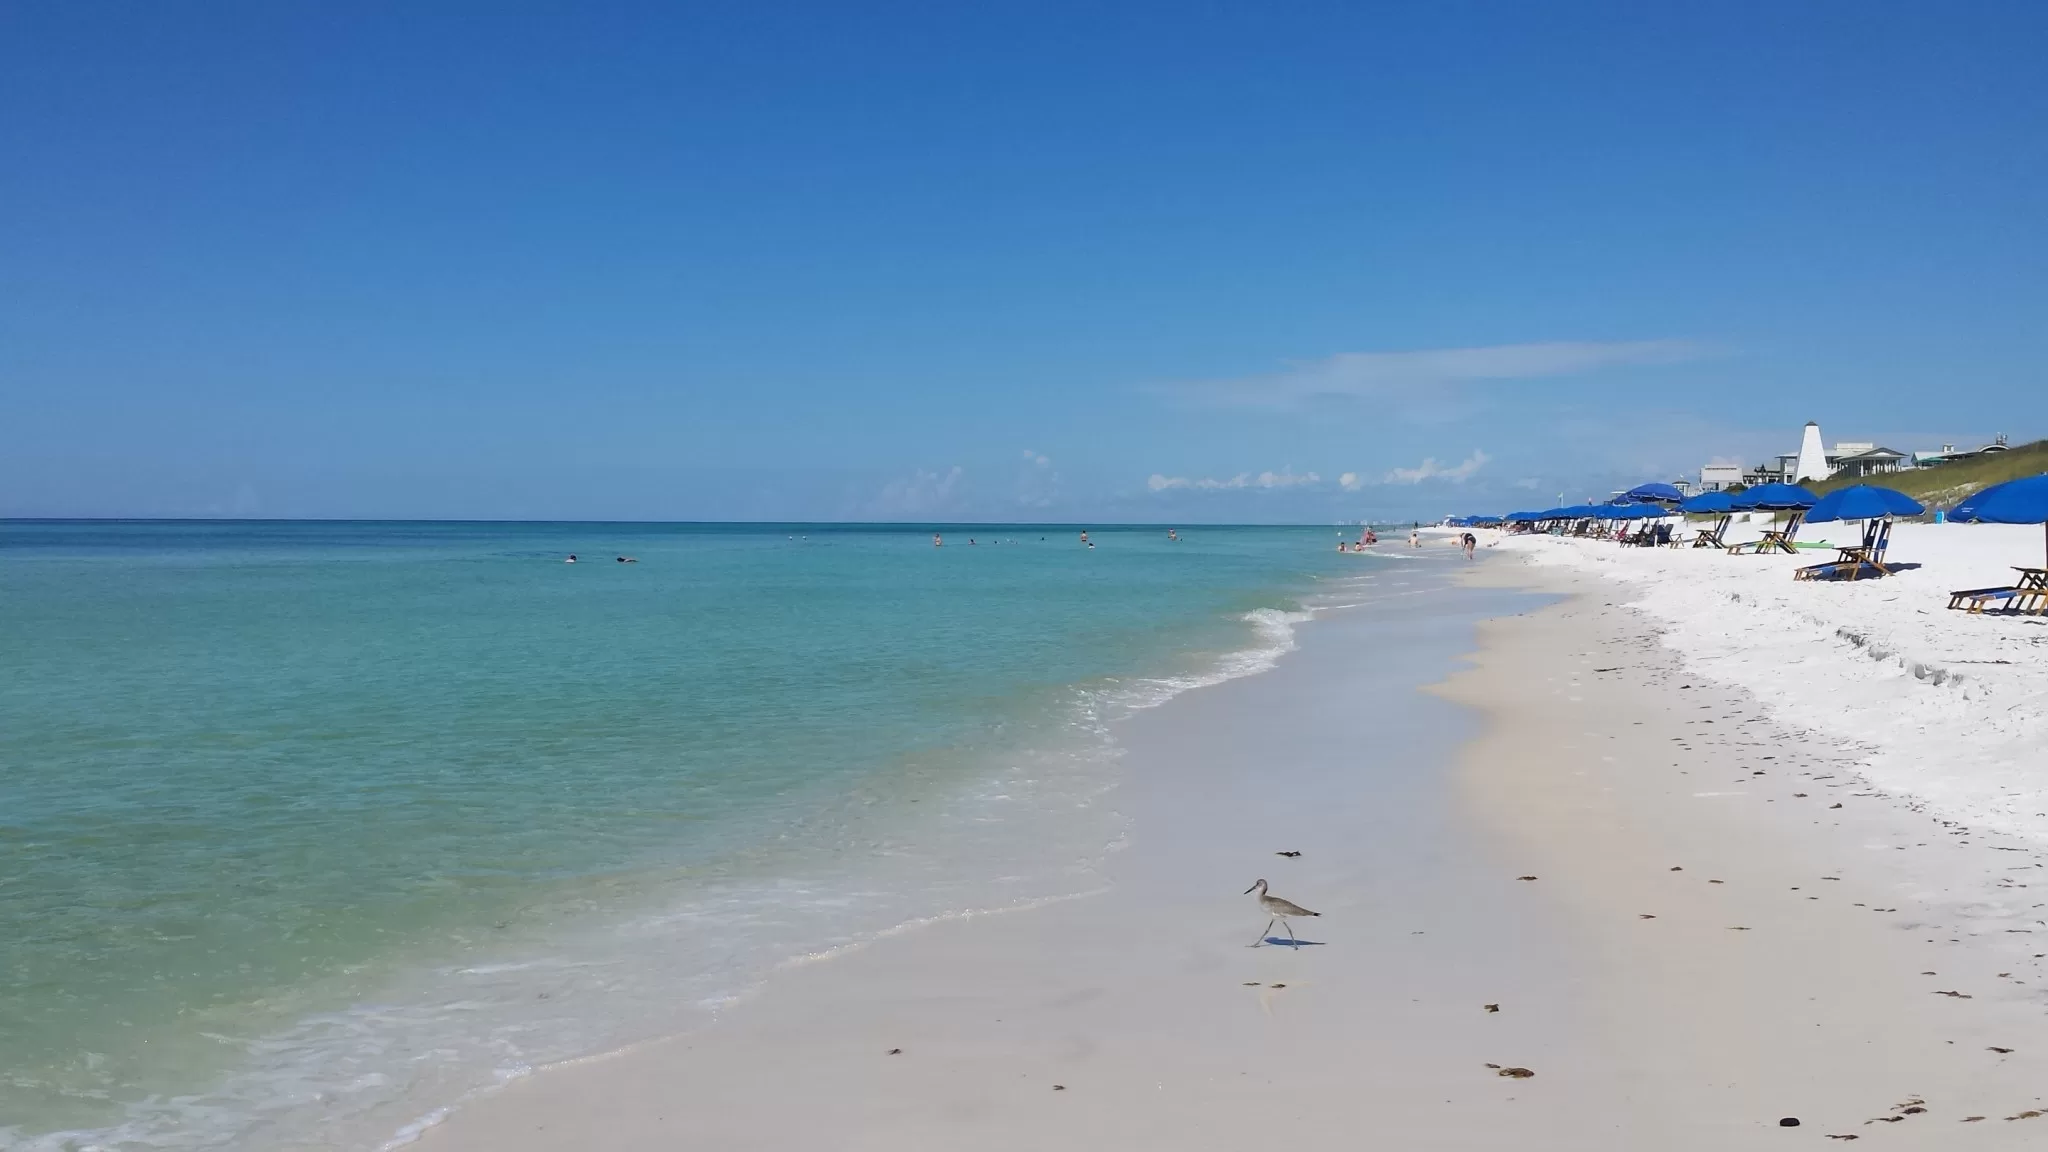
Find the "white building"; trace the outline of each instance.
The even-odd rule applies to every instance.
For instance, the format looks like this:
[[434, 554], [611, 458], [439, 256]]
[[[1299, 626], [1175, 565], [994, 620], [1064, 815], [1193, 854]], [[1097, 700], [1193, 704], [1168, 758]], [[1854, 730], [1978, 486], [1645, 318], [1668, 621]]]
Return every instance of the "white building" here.
[[1719, 491], [1741, 482], [1744, 470], [1741, 465], [1723, 465], [1709, 464], [1701, 467], [1699, 474], [1699, 490], [1704, 491]]
[[1794, 483], [1826, 480], [1832, 471], [1829, 465], [1817, 422], [1809, 421], [1804, 427], [1801, 445], [1797, 457], [1794, 475]]
[[1866, 478], [2009, 450], [2008, 438], [2001, 433], [1993, 442], [1974, 449], [1961, 449], [1945, 443], [1939, 452], [1902, 452], [1871, 442], [1840, 441], [1829, 451], [1822, 446], [1818, 423], [1806, 423], [1799, 451], [1778, 455], [1753, 468], [1712, 464], [1701, 467], [1699, 486], [1702, 491], [1724, 490], [1735, 483], [1750, 487], [1771, 482], [1800, 483], [1837, 477]]

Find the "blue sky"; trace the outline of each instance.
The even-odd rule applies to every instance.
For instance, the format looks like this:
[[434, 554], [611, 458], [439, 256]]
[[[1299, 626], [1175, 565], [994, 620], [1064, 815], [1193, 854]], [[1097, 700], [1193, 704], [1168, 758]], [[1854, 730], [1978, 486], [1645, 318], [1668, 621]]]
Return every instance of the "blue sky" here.
[[2048, 13], [2042, 4], [591, 4], [13, 4], [0, 13], [0, 515], [211, 515], [707, 519], [1331, 520], [1506, 509], [1796, 448], [1799, 425], [1903, 449], [2048, 432], [2048, 71], [2038, 64]]

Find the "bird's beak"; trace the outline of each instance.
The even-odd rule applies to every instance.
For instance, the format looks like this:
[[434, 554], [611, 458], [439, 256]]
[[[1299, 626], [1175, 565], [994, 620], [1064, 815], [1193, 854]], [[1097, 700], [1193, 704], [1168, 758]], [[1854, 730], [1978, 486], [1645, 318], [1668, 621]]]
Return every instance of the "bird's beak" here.
[[1256, 890], [1257, 886], [1255, 883], [1252, 887], [1247, 888], [1244, 892], [1244, 894], [1248, 894]]

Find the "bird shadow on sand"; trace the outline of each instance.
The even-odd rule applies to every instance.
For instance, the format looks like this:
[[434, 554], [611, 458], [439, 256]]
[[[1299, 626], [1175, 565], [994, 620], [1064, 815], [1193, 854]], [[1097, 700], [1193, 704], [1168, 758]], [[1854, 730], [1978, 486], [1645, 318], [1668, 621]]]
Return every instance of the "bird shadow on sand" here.
[[1289, 941], [1285, 936], [1268, 936], [1262, 943], [1267, 946], [1276, 946], [1284, 948], [1299, 946], [1300, 947], [1311, 947], [1326, 946], [1326, 942], [1322, 942], [1303, 939], [1296, 941]]

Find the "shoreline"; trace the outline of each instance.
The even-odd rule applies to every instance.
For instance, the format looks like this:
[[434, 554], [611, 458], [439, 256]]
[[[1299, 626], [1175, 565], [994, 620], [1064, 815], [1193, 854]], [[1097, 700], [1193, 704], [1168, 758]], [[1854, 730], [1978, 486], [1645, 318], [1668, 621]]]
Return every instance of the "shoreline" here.
[[[1852, 1136], [1902, 1148], [2018, 1148], [2041, 1137], [2044, 1059], [2027, 1040], [2038, 1024], [2048, 928], [1988, 914], [1982, 890], [2044, 865], [2037, 846], [1954, 829], [1867, 791], [1855, 771], [1857, 751], [1782, 725], [1742, 692], [1690, 673], [1651, 623], [1594, 576], [1537, 569], [1496, 552], [1445, 593], [1460, 609], [1415, 613], [1411, 572], [1380, 571], [1371, 599], [1323, 613], [1271, 671], [1201, 689], [1124, 722], [1134, 836], [1104, 891], [1010, 916], [963, 917], [904, 931], [823, 964], [790, 967], [706, 1030], [540, 1074], [463, 1107], [412, 1145], [431, 1152], [696, 1144], [745, 1147], [1219, 1148], [1285, 1131], [1297, 1139], [1376, 1137], [1408, 1148], [1657, 1149], [1705, 1152]], [[1471, 637], [1427, 668], [1407, 668], [1385, 717], [1358, 702], [1393, 629], [1433, 626]], [[1302, 949], [1244, 949], [1249, 869], [1320, 912]], [[1498, 1079], [1492, 1063], [1535, 1069], [1528, 1082]], [[1317, 731], [1357, 726], [1358, 742]]]
[[[31, 567], [48, 633], [74, 618], [108, 651], [121, 613], [90, 610], [128, 595], [153, 597], [166, 626], [119, 668], [83, 676], [93, 644], [43, 646], [67, 655], [24, 696], [44, 722], [13, 733], [27, 764], [27, 871], [6, 911], [59, 929], [10, 940], [6, 1008], [29, 1025], [7, 1035], [0, 1147], [373, 1148], [454, 1101], [565, 1060], [695, 1028], [782, 963], [947, 913], [1009, 906], [1100, 886], [1095, 867], [1122, 825], [1105, 788], [1120, 776], [1104, 723], [1197, 685], [1259, 670], [1291, 639], [1291, 610], [1336, 571], [1301, 533], [1211, 533], [1186, 545], [1105, 538], [1100, 554], [1060, 546], [936, 552], [924, 541], [848, 535], [830, 552], [770, 536], [708, 546], [694, 534], [650, 535], [635, 567], [563, 566], [547, 532], [448, 531], [430, 543], [378, 525], [350, 532], [206, 534], [190, 555], [123, 533], [86, 533]], [[62, 848], [82, 823], [110, 845], [83, 855]], [[178, 822], [141, 820], [167, 795], [180, 805]], [[247, 730], [226, 749], [190, 724]], [[280, 542], [297, 551], [282, 568], [260, 552]], [[393, 563], [352, 564], [362, 547], [383, 549]], [[128, 742], [98, 753], [86, 734]], [[277, 660], [212, 659], [245, 649]]]
[[[1482, 843], [1461, 838], [1442, 770], [1467, 724], [1461, 709], [1416, 691], [1454, 669], [1476, 620], [1523, 604], [1520, 595], [1453, 588], [1445, 563], [1380, 570], [1374, 597], [1323, 611], [1274, 670], [1188, 693], [1121, 723], [1132, 846], [1115, 856], [1108, 892], [1024, 913], [934, 924], [823, 963], [785, 971], [711, 1027], [617, 1059], [533, 1077], [463, 1109], [421, 1135], [420, 1149], [626, 1148], [661, 1142], [746, 1147], [1189, 1147], [1263, 1139], [1276, 1131], [1270, 1099], [1277, 1093], [1311, 1124], [1316, 1101], [1348, 1101], [1332, 1124], [1474, 1138], [1554, 1108], [1482, 1068], [1489, 1057], [1536, 1062], [1572, 1050], [1569, 999], [1533, 990], [1571, 987], [1563, 940], [1551, 939]], [[1293, 924], [1304, 946], [1246, 947], [1265, 918], [1242, 890], [1258, 877], [1325, 916]], [[1484, 1014], [1481, 1003], [1504, 998], [1555, 1005], [1506, 1018]], [[1365, 1098], [1355, 1088], [1362, 1074], [1389, 1089]], [[1418, 596], [1442, 596], [1441, 610], [1417, 613]], [[1391, 1032], [1401, 1041], [1360, 1047], [1360, 1038]], [[1375, 991], [1390, 987], [1415, 993], [1387, 1003]]]

